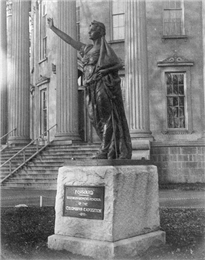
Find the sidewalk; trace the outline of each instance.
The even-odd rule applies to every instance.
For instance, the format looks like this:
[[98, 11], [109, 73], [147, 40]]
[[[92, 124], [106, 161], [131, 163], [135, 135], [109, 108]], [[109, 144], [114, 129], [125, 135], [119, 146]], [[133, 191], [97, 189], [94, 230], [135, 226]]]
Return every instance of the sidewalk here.
[[[55, 202], [56, 190], [45, 190], [23, 189], [17, 188], [9, 189], [1, 188], [1, 207], [13, 207], [20, 204], [25, 204], [28, 206], [40, 206], [40, 204], [43, 206], [54, 206]], [[185, 191], [164, 189], [159, 191], [159, 201], [160, 207], [179, 208], [205, 208], [205, 191]]]

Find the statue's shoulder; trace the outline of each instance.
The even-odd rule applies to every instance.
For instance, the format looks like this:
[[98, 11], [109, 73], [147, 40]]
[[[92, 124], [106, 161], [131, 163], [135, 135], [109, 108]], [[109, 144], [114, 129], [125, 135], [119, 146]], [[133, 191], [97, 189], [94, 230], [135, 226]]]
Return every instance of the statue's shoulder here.
[[92, 44], [84, 45], [86, 44], [82, 45], [82, 46], [79, 52], [82, 57], [90, 50], [94, 47], [93, 46]]

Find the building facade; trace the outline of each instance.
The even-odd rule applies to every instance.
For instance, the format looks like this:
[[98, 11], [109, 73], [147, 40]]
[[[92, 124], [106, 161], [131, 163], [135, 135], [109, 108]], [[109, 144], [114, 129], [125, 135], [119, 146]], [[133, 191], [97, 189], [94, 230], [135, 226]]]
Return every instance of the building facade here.
[[158, 167], [160, 183], [171, 182], [205, 182], [205, 44], [205, 5], [202, 0], [190, 1], [186, 0], [166, 1], [148, 0], [144, 1], [140, 0], [118, 1], [113, 0], [93, 1], [80, 0], [76, 1], [23, 1], [7, 1], [7, 5], [1, 2], [1, 14], [8, 14], [1, 17], [1, 47], [7, 54], [1, 70], [5, 75], [2, 85], [1, 98], [1, 127], [2, 135], [11, 131], [7, 140], [8, 144], [26, 144], [40, 135], [46, 141], [48, 137], [48, 129], [51, 138], [57, 143], [70, 144], [76, 142], [99, 143], [99, 140], [88, 118], [84, 98], [84, 89], [82, 85], [82, 70], [77, 58], [77, 52], [57, 37], [47, 26], [47, 18], [52, 17], [56, 26], [81, 42], [88, 43], [88, 30], [91, 20], [97, 20], [103, 22], [106, 27], [106, 39], [110, 44], [124, 64], [123, 70], [119, 71], [124, 103], [133, 145], [133, 159], [151, 159]]

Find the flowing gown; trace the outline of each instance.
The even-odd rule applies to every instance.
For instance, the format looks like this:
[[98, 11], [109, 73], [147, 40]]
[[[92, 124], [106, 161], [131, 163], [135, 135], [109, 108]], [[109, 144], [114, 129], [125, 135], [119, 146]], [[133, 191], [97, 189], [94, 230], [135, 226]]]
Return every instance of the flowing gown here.
[[86, 92], [86, 101], [89, 117], [97, 133], [101, 140], [101, 147], [96, 156], [96, 158], [103, 159], [131, 159], [132, 153], [131, 139], [125, 114], [122, 97], [121, 87], [120, 85], [121, 81], [117, 70], [110, 73], [102, 77], [101, 79], [97, 78], [97, 71], [104, 68], [108, 68], [120, 63], [119, 60], [114, 52], [104, 39], [102, 39], [100, 50], [92, 51], [93, 45], [83, 45], [80, 51], [80, 56], [83, 67], [84, 80], [84, 84]]

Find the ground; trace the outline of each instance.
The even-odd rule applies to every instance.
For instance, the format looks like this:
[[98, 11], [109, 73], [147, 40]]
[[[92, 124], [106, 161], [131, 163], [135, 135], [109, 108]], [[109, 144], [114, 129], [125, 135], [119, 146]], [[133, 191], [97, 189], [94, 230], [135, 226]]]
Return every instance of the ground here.
[[[65, 251], [54, 251], [47, 248], [47, 236], [54, 234], [54, 226], [55, 212], [53, 207], [44, 207], [40, 208], [36, 207], [23, 207], [19, 208], [2, 208], [1, 212], [2, 232], [2, 260], [16, 259], [19, 260], [29, 259], [34, 260], [48, 260], [52, 259], [61, 260], [69, 259], [76, 260], [86, 260], [91, 258], [74, 255]], [[205, 213], [204, 209], [185, 209], [161, 208], [160, 213], [161, 229], [166, 232], [166, 245], [156, 248], [151, 248], [142, 256], [132, 258], [130, 259], [143, 260], [152, 260], [156, 259], [163, 260], [181, 260], [190, 259], [200, 260], [205, 259], [204, 233], [205, 221]]]

